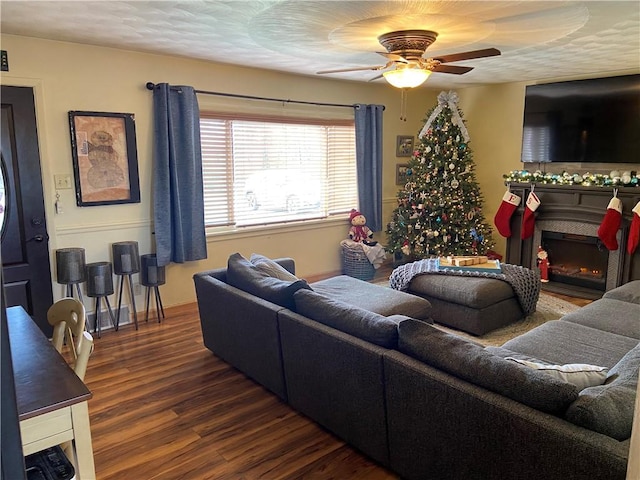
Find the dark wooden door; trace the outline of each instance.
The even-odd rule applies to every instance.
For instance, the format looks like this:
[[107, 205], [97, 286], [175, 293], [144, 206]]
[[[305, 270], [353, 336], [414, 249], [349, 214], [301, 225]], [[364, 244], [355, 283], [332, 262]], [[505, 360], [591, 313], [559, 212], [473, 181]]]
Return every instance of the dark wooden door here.
[[47, 229], [46, 225], [33, 92], [31, 88], [1, 86], [1, 122], [0, 126], [1, 148], [1, 169], [4, 193], [2, 218], [1, 251], [6, 306], [20, 305], [33, 317], [46, 336], [51, 336], [52, 330], [46, 319], [46, 313], [53, 301]]

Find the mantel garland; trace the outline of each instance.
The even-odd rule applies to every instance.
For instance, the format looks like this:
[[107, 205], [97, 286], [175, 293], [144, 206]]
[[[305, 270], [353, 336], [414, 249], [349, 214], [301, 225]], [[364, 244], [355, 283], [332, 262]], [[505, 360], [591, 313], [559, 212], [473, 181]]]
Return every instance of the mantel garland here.
[[578, 173], [571, 174], [565, 171], [561, 173], [545, 173], [538, 170], [534, 172], [530, 172], [526, 170], [514, 170], [506, 174], [502, 174], [506, 183], [528, 183], [554, 185], [577, 185], [593, 187], [640, 187], [640, 178], [636, 171], [622, 171], [614, 170], [608, 174]]

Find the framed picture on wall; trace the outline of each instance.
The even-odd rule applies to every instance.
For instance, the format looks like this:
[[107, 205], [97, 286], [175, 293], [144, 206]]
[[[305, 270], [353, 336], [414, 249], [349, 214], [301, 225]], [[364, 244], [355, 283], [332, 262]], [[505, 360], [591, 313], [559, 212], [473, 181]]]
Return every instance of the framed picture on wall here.
[[405, 185], [407, 182], [407, 170], [409, 169], [409, 165], [407, 164], [397, 164], [396, 167], [396, 185]]
[[397, 136], [396, 153], [396, 157], [409, 157], [412, 155], [414, 146], [414, 136]]
[[69, 111], [72, 157], [74, 170], [76, 194], [76, 202], [78, 206], [93, 206], [132, 203], [140, 203], [140, 195], [135, 125], [134, 115], [129, 113], [118, 113]]

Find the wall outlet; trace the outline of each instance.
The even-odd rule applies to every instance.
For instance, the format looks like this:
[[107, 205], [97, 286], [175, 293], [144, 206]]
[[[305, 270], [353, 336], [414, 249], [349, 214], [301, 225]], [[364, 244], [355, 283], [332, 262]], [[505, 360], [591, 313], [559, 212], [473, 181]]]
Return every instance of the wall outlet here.
[[138, 296], [142, 294], [142, 286], [140, 283], [136, 283], [135, 285], [134, 283], [134, 295]]
[[56, 174], [58, 175], [54, 175], [54, 178], [55, 188], [59, 190], [62, 189], [71, 189], [72, 187], [71, 179], [71, 175], [67, 174]]

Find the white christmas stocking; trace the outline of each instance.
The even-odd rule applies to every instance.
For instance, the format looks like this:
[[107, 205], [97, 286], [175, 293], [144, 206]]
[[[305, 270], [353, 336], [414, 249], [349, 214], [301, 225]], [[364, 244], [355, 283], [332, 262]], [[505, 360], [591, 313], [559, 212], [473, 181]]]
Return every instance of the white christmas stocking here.
[[639, 201], [632, 210], [633, 216], [630, 228], [627, 245], [627, 252], [632, 255], [640, 242], [640, 203]]
[[618, 243], [616, 237], [617, 232], [620, 226], [622, 218], [622, 202], [614, 193], [614, 197], [609, 202], [605, 216], [597, 232], [597, 234], [608, 250], [613, 251], [618, 249]]
[[512, 235], [510, 221], [512, 216], [521, 201], [521, 197], [510, 192], [508, 189], [503, 196], [501, 204], [495, 216], [494, 221], [499, 233], [504, 237], [509, 237]]
[[527, 197], [526, 206], [523, 218], [522, 225], [521, 238], [524, 240], [532, 236], [534, 232], [535, 226], [535, 212], [541, 203], [539, 199], [535, 193], [532, 190]]

